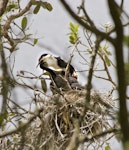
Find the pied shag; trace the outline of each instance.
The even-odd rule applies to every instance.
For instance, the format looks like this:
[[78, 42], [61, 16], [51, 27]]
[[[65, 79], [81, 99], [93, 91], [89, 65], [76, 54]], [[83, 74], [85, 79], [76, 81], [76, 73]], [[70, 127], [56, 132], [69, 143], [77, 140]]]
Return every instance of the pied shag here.
[[53, 86], [56, 85], [56, 88], [60, 88], [64, 91], [67, 91], [71, 89], [71, 88], [67, 80], [64, 78], [63, 77], [60, 73], [55, 71], [51, 69], [46, 66], [46, 63], [40, 63], [40, 68], [44, 70], [45, 70], [50, 73], [51, 77], [54, 82], [53, 84], [53, 81], [51, 85]]
[[65, 78], [65, 70], [66, 72], [67, 63], [59, 57], [55, 57], [51, 55], [47, 54], [43, 54], [39, 59], [40, 68], [48, 72], [43, 74], [47, 75], [51, 75], [52, 78], [54, 82], [53, 84], [53, 81], [50, 85], [51, 90], [55, 89], [54, 88], [54, 84], [57, 86], [56, 87], [60, 88], [65, 89], [65, 90], [70, 88], [73, 89], [79, 90], [84, 89], [84, 87], [78, 83], [77, 79], [77, 75], [73, 66], [71, 64], [70, 66], [67, 81]]

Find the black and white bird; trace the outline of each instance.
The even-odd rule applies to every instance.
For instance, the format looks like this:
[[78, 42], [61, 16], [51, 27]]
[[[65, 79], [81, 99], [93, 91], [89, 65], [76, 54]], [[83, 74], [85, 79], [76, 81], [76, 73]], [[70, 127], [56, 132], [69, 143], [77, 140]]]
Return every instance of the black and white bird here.
[[47, 72], [43, 73], [46, 75], [50, 75], [50, 77], [51, 77], [53, 81], [50, 85], [51, 90], [52, 89], [56, 87], [55, 86], [58, 88], [62, 88], [62, 90], [66, 90], [64, 91], [71, 89], [75, 89], [80, 90], [84, 88], [83, 86], [78, 83], [77, 78], [77, 74], [73, 66], [71, 64], [69, 67], [68, 77], [66, 80], [65, 75], [66, 68], [68, 63], [67, 63], [59, 57], [55, 57], [49, 54], [43, 54], [39, 59], [39, 63], [37, 63], [41, 66], [39, 67]]
[[[59, 57], [55, 57], [49, 54], [43, 54], [39, 59], [39, 65], [41, 62], [45, 62], [46, 63], [46, 67], [47, 67], [58, 72], [62, 72], [62, 74], [65, 74], [66, 68], [68, 63], [63, 60]], [[77, 74], [73, 66], [71, 65], [70, 64], [69, 71], [69, 75], [75, 78], [77, 78]]]
[[60, 87], [63, 91], [67, 91], [71, 89], [71, 88], [68, 82], [65, 78], [64, 79], [62, 75], [58, 70], [58, 72], [53, 70], [46, 66], [46, 63], [40, 63], [40, 68], [44, 70], [45, 70], [50, 73], [52, 81], [51, 85], [55, 87], [55, 88], [59, 88], [60, 90]]

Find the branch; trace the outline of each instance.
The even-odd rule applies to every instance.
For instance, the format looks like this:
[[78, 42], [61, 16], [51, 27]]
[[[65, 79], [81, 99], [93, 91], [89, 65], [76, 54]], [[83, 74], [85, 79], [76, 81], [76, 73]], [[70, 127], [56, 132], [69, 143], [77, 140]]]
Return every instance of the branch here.
[[98, 37], [96, 40], [96, 42], [93, 55], [91, 61], [89, 72], [88, 77], [88, 81], [86, 87], [87, 91], [86, 98], [87, 103], [91, 102], [90, 101], [90, 96], [91, 84], [93, 75], [93, 71], [95, 62], [98, 49], [102, 39]]
[[1, 17], [4, 13], [6, 9], [7, 3], [8, 5], [8, 0], [1, 0], [0, 3], [0, 15]]
[[7, 103], [7, 99], [9, 90], [10, 82], [11, 79], [8, 71], [8, 67], [6, 61], [5, 54], [3, 49], [2, 40], [0, 36], [0, 51], [1, 63], [2, 77], [2, 82], [1, 80], [2, 84], [1, 94], [2, 96], [2, 105], [1, 109], [2, 108], [0, 116], [1, 114], [2, 116], [0, 117], [5, 118], [6, 118], [6, 114], [7, 110], [6, 107]]
[[117, 66], [118, 83], [119, 100], [120, 106], [120, 115], [119, 113], [121, 128], [123, 135], [123, 144], [125, 147], [125, 143], [129, 142], [129, 129], [128, 114], [126, 104], [126, 92], [125, 75], [124, 65], [123, 50], [123, 30], [122, 23], [120, 19], [120, 16], [116, 2], [111, 0], [108, 0], [108, 3], [111, 15], [113, 20], [115, 24], [116, 34], [117, 34], [114, 45], [116, 58]]
[[[101, 53], [98, 52], [98, 54], [102, 60], [102, 61], [104, 65], [104, 69], [105, 70], [108, 77], [107, 79], [106, 78], [103, 78], [101, 77], [101, 79], [104, 79], [110, 81], [116, 87], [116, 83], [112, 79], [111, 75], [110, 75], [110, 73], [106, 63], [102, 55], [101, 55]], [[100, 78], [96, 76], [97, 78]], [[94, 76], [95, 76], [95, 75]]]
[[86, 11], [85, 6], [85, 0], [83, 0], [81, 6], [80, 7], [83, 11], [84, 14], [90, 25], [94, 28], [95, 27], [94, 23], [89, 16]]
[[42, 108], [37, 111], [36, 109], [35, 115], [29, 119], [27, 123], [25, 123], [17, 128], [7, 132], [0, 134], [0, 138], [2, 138], [6, 136], [13, 135], [11, 134], [17, 133], [25, 129], [37, 116], [39, 116], [41, 112], [42, 112], [44, 108]]
[[66, 0], [60, 0], [60, 1], [63, 5], [65, 8], [74, 19], [81, 25], [86, 29], [92, 32], [97, 36], [101, 36], [102, 38], [107, 40], [112, 43], [114, 43], [114, 39], [110, 37], [108, 33], [103, 32], [99, 31], [95, 26], [94, 28], [89, 25], [81, 19], [80, 18], [80, 17], [76, 15], [70, 7], [65, 1]]
[[2, 35], [7, 39], [12, 47], [12, 49], [10, 50], [12, 53], [15, 47], [15, 43], [13, 39], [9, 36], [8, 31], [10, 27], [11, 22], [15, 19], [20, 17], [26, 13], [28, 11], [35, 1], [36, 0], [30, 0], [26, 7], [21, 11], [16, 14], [9, 16], [6, 22], [1, 31]]
[[87, 138], [87, 135], [81, 138], [80, 139], [80, 143], [82, 143], [94, 140], [95, 139], [97, 139], [104, 136], [108, 134], [115, 133], [116, 134], [121, 133], [119, 132], [122, 130], [118, 129], [113, 128], [115, 129], [110, 129], [103, 132], [95, 135], [89, 138], [88, 136]]

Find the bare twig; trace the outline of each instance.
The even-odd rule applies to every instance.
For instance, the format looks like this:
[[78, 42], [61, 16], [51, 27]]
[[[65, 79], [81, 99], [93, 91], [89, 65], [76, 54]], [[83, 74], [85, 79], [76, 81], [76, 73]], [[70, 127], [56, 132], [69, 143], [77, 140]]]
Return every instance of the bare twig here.
[[28, 120], [28, 122], [23, 124], [16, 129], [14, 129], [10, 131], [0, 134], [0, 138], [10, 135], [17, 133], [24, 129], [37, 117], [38, 117], [43, 110], [45, 108], [40, 108], [42, 109], [36, 110], [35, 115]]
[[102, 137], [108, 134], [112, 133], [116, 133], [116, 134], [120, 133], [121, 129], [117, 129], [113, 128], [115, 129], [110, 129], [101, 133], [95, 135], [91, 137], [87, 137], [87, 135], [81, 138], [80, 139], [80, 143], [84, 143], [85, 142], [94, 140], [96, 138]]
[[57, 115], [56, 113], [55, 120], [55, 124], [58, 131], [62, 139], [64, 138], [64, 135], [62, 134], [57, 122], [58, 118], [57, 120]]

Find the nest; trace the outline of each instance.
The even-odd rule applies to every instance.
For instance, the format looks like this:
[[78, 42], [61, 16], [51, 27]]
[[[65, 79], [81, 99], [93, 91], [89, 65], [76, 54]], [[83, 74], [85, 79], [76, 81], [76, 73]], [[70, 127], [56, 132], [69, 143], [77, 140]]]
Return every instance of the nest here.
[[[65, 150], [68, 145], [69, 145], [71, 138], [75, 131], [76, 125], [75, 121], [78, 121], [79, 125], [79, 135], [77, 136], [82, 136], [86, 135], [87, 137], [91, 137], [104, 131], [110, 128], [111, 128], [108, 118], [111, 114], [111, 110], [113, 109], [114, 105], [111, 96], [106, 95], [99, 92], [93, 91], [91, 91], [90, 102], [91, 103], [87, 104], [85, 99], [86, 95], [86, 90], [78, 91], [80, 90], [72, 90], [67, 92], [53, 95], [50, 98], [42, 99], [42, 103], [41, 101], [39, 106], [43, 108], [43, 110], [33, 123], [32, 121], [31, 126], [28, 126], [24, 132], [24, 140], [25, 144], [24, 147], [26, 150], [30, 149], [57, 150]], [[96, 140], [100, 142], [100, 139], [93, 139]], [[90, 144], [95, 142], [96, 141], [91, 141]]]
[[[55, 94], [50, 98], [46, 100], [43, 100], [44, 111], [40, 114], [40, 124], [38, 128], [40, 132], [36, 134], [33, 139], [33, 142], [31, 141], [28, 143], [36, 143], [35, 139], [38, 139], [39, 147], [37, 147], [41, 149], [52, 150], [62, 150], [66, 149], [75, 130], [75, 124], [76, 120], [81, 122], [80, 123], [79, 129], [80, 131], [79, 135], [87, 135], [87, 137], [90, 137], [103, 132], [111, 127], [108, 118], [111, 114], [112, 113], [111, 111], [114, 106], [111, 96], [110, 96], [94, 91], [91, 92], [90, 104], [85, 107], [86, 103], [85, 97], [86, 95], [86, 90], [80, 91], [79, 90], [75, 91], [71, 90], [71, 91], [59, 94]], [[40, 138], [35, 137], [35, 136], [39, 136]], [[33, 131], [33, 126], [32, 129]]]

